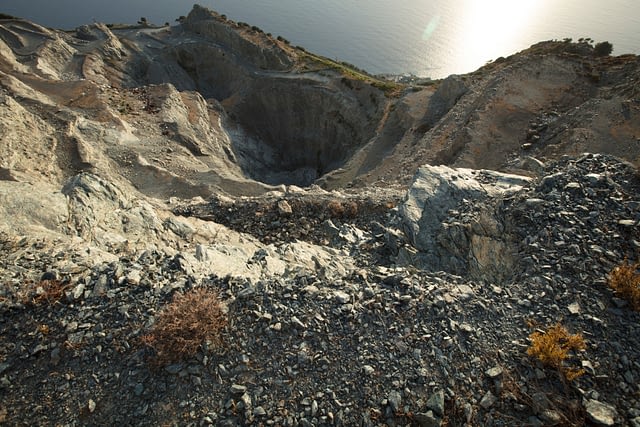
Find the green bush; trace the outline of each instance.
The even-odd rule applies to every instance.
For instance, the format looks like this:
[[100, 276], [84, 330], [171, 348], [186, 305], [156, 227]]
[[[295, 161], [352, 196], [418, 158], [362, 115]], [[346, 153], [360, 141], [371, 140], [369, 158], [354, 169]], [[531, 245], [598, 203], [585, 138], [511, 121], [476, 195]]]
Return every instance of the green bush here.
[[606, 56], [611, 55], [611, 54], [613, 50], [613, 46], [610, 42], [606, 41], [598, 43], [597, 43], [594, 48], [594, 53], [598, 56]]

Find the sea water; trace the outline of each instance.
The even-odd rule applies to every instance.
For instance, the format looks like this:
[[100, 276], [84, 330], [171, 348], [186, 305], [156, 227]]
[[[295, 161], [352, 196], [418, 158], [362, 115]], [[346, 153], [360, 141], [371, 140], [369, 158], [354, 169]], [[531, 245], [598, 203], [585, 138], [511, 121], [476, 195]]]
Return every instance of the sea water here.
[[[264, 31], [285, 37], [292, 43], [337, 60], [349, 62], [372, 73], [407, 74], [436, 78], [473, 71], [487, 62], [514, 53], [542, 40], [589, 37], [597, 42], [606, 40], [614, 45], [614, 54], [640, 53], [640, 0], [479, 0], [280, 0], [199, 0], [199, 4], [216, 10], [232, 19], [261, 27]], [[68, 29], [94, 21], [113, 23], [135, 23], [143, 16], [152, 24], [175, 23], [176, 18], [189, 12], [191, 4], [182, 0], [57, 0], [0, 0], [0, 12], [20, 16], [51, 27]]]

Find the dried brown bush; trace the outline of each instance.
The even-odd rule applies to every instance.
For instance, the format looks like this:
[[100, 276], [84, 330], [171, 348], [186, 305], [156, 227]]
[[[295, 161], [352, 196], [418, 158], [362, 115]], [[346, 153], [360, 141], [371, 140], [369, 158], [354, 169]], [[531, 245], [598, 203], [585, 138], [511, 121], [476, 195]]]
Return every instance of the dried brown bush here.
[[620, 297], [629, 302], [633, 309], [640, 311], [640, 273], [638, 272], [640, 269], [640, 263], [630, 264], [627, 260], [613, 269], [609, 275], [608, 280], [608, 284]]
[[352, 201], [345, 203], [344, 207], [345, 215], [346, 216], [352, 218], [356, 216], [358, 212], [358, 205], [355, 201]]
[[343, 202], [336, 200], [332, 200], [327, 204], [327, 208], [329, 215], [333, 218], [341, 218], [343, 217], [352, 218], [356, 216], [358, 212], [358, 205], [355, 201]]
[[174, 363], [192, 357], [205, 342], [214, 345], [222, 345], [221, 334], [227, 322], [222, 304], [216, 291], [204, 288], [198, 288], [182, 294], [176, 294], [171, 302], [164, 307], [158, 314], [156, 320], [149, 334], [142, 337], [142, 342], [153, 349], [155, 353], [154, 361], [160, 365]]
[[340, 202], [336, 200], [331, 200], [327, 205], [327, 209], [331, 217], [341, 217], [344, 213], [344, 208], [341, 202]]
[[70, 288], [70, 284], [59, 280], [43, 280], [35, 283], [33, 282], [27, 284], [26, 290], [20, 297], [25, 304], [38, 305], [44, 304], [49, 305], [59, 302], [65, 295], [65, 291]]
[[558, 323], [545, 331], [547, 332], [535, 332], [530, 335], [531, 345], [527, 350], [527, 354], [537, 359], [544, 365], [557, 369], [567, 380], [572, 381], [584, 373], [584, 369], [574, 368], [567, 365], [571, 358], [571, 352], [582, 350], [586, 348], [585, 342], [581, 334], [569, 334], [567, 330]]

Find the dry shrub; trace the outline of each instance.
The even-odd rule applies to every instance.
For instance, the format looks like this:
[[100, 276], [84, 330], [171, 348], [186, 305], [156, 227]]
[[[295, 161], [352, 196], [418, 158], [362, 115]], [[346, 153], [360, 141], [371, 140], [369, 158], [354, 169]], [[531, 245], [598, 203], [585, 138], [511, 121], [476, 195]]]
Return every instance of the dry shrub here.
[[194, 356], [203, 343], [215, 345], [222, 345], [221, 333], [227, 323], [226, 317], [217, 292], [204, 288], [198, 288], [182, 294], [176, 294], [171, 302], [158, 313], [156, 320], [149, 334], [142, 337], [142, 342], [155, 351], [155, 362], [160, 365], [178, 362]]
[[327, 205], [327, 209], [331, 217], [342, 217], [344, 213], [344, 208], [341, 202], [340, 202], [336, 200], [331, 200]]
[[345, 216], [352, 218], [356, 216], [358, 212], [358, 205], [356, 202], [352, 201], [351, 202], [347, 202], [344, 206]]
[[535, 332], [530, 335], [531, 344], [527, 351], [527, 354], [539, 360], [542, 364], [556, 369], [563, 374], [566, 379], [571, 381], [577, 378], [583, 374], [585, 370], [566, 366], [567, 362], [571, 359], [570, 353], [574, 351], [584, 350], [586, 347], [584, 339], [581, 334], [569, 334], [567, 330], [559, 324], [552, 326], [545, 332]]
[[41, 304], [51, 305], [60, 301], [65, 295], [65, 291], [70, 288], [70, 284], [59, 280], [43, 280], [36, 283], [32, 283], [26, 293], [22, 297], [24, 303], [35, 305], [43, 305]]
[[331, 217], [336, 218], [341, 218], [343, 217], [352, 218], [356, 216], [358, 212], [358, 204], [353, 201], [346, 202], [344, 203], [337, 200], [331, 200], [327, 205], [327, 209]]
[[626, 261], [614, 268], [609, 275], [608, 280], [608, 284], [620, 297], [629, 302], [634, 309], [640, 311], [640, 273], [637, 272], [640, 268], [640, 263], [630, 264]]

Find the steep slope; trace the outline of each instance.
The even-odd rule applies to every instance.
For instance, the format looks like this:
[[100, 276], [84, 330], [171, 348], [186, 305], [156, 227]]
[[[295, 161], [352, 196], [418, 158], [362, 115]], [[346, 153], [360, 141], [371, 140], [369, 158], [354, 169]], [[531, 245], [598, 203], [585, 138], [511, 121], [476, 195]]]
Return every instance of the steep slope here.
[[640, 61], [637, 56], [599, 57], [587, 42], [576, 43], [551, 41], [540, 43], [518, 54], [498, 60], [471, 74], [451, 77], [419, 92], [406, 95], [399, 100], [393, 114], [398, 117], [391, 126], [392, 141], [377, 159], [369, 159], [366, 148], [345, 171], [336, 172], [327, 177], [327, 182], [339, 186], [354, 180], [364, 183], [379, 182], [400, 182], [408, 184], [414, 171], [422, 164], [438, 164], [536, 174], [527, 164], [527, 158], [532, 156], [544, 161], [585, 152], [597, 152], [615, 155], [638, 164], [640, 160], [640, 106], [637, 89], [640, 83]]

